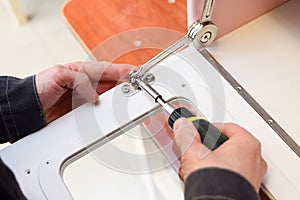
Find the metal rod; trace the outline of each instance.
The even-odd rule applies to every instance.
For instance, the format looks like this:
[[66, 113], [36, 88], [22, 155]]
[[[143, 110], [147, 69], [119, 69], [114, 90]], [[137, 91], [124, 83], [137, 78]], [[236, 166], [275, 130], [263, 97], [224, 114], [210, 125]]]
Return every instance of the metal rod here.
[[136, 79], [138, 85], [140, 89], [144, 90], [148, 95], [152, 97], [155, 101], [156, 103], [156, 99], [160, 97], [161, 95], [148, 84], [143, 81], [139, 79]]
[[170, 103], [166, 103], [164, 99], [163, 99], [161, 95], [160, 98], [158, 98], [156, 102], [160, 104], [163, 108], [165, 112], [169, 115], [171, 115], [175, 109]]
[[212, 16], [215, 0], [205, 0], [204, 7], [200, 23], [202, 24], [206, 22], [210, 22], [212, 18]]
[[185, 35], [175, 43], [157, 55], [141, 66], [137, 72], [134, 74], [137, 74], [141, 77], [147, 73], [150, 69], [159, 63], [172, 54], [173, 54], [183, 49], [189, 45], [192, 41], [187, 35]]
[[175, 109], [171, 104], [167, 103], [166, 102], [163, 98], [161, 94], [160, 94], [152, 87], [147, 83], [139, 79], [136, 79], [137, 85], [138, 83], [139, 88], [146, 92], [149, 96], [153, 98], [156, 103], [159, 103], [167, 114], [171, 115]]

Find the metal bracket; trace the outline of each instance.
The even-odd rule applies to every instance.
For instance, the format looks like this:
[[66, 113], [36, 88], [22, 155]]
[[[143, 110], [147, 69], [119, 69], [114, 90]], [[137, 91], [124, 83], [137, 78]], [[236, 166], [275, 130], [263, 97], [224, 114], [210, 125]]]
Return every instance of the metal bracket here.
[[216, 25], [211, 22], [212, 14], [215, 0], [205, 0], [204, 7], [201, 18], [194, 22], [189, 28], [187, 34], [180, 39], [172, 45], [151, 59], [140, 67], [138, 71], [134, 71], [130, 72], [128, 81], [134, 89], [138, 88], [135, 81], [137, 78], [143, 80], [146, 73], [153, 67], [169, 56], [187, 47], [192, 43], [197, 49], [204, 48], [211, 44], [214, 40], [217, 34], [217, 29]]
[[[140, 86], [139, 82], [144, 82], [146, 84], [150, 84], [154, 82], [155, 80], [155, 76], [153, 74], [149, 73], [147, 73], [141, 80], [141, 77], [137, 75], [133, 76], [131, 76], [130, 80], [130, 84], [126, 83], [121, 87], [122, 93], [126, 96], [130, 96], [135, 93], [139, 88], [140, 90]], [[133, 71], [129, 73], [131, 74], [132, 73], [136, 73], [136, 71]]]
[[189, 28], [187, 35], [191, 38], [192, 38], [194, 44], [196, 48], [204, 48], [208, 46], [213, 42], [216, 37], [217, 33], [217, 29], [216, 25], [211, 22], [213, 9], [214, 8], [215, 0], [205, 0], [204, 4], [204, 8], [202, 13], [202, 17], [193, 23]]
[[187, 34], [192, 40], [194, 45], [197, 49], [204, 48], [208, 46], [213, 42], [216, 37], [217, 33], [217, 29], [216, 25], [210, 22], [201, 23], [199, 18], [199, 20], [195, 21], [190, 27]]
[[215, 2], [215, 0], [205, 0], [204, 7], [201, 19], [201, 23], [210, 22], [212, 19], [212, 15]]

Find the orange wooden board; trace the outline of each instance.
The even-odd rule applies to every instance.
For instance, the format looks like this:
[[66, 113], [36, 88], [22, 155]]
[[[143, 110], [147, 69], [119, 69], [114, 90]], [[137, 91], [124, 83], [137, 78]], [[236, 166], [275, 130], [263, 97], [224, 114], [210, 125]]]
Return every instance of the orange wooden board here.
[[[130, 63], [136, 65], [141, 65], [159, 52], [164, 48], [178, 40], [181, 36], [187, 32], [186, 0], [176, 0], [175, 3], [170, 3], [166, 0], [88, 0], [71, 0], [64, 5], [62, 11], [66, 21], [71, 29], [88, 51], [92, 53], [96, 60], [103, 60], [120, 63]], [[149, 37], [147, 27], [167, 28], [166, 33], [159, 33], [153, 34]], [[138, 38], [134, 34], [128, 39], [124, 41], [123, 33], [135, 29], [139, 29]], [[153, 39], [161, 45], [158, 49], [156, 44], [154, 49], [148, 45], [143, 45]], [[132, 49], [127, 48], [127, 52], [121, 52], [116, 57], [115, 51], [123, 47], [132, 45]], [[146, 28], [145, 35], [142, 34], [141, 28]], [[104, 48], [102, 44], [104, 42], [106, 43]], [[170, 37], [170, 32], [174, 33]], [[105, 51], [105, 55], [100, 53]], [[108, 48], [111, 43], [112, 47]], [[141, 44], [140, 46], [133, 44]]]

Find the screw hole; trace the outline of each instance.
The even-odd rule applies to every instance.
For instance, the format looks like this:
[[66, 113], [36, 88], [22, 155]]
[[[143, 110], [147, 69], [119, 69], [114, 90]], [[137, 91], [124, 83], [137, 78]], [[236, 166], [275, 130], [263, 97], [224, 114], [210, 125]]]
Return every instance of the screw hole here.
[[182, 84], [182, 87], [186, 87], [186, 84]]
[[135, 40], [137, 41], [134, 41], [133, 45], [136, 47], [140, 47], [142, 44], [143, 43], [139, 40]]
[[49, 163], [50, 165], [50, 161], [46, 161], [47, 166]]
[[25, 172], [28, 176], [31, 172], [30, 169], [26, 169], [28, 170], [25, 170]]
[[175, 2], [175, 0], [168, 0], [169, 5], [170, 4], [174, 4]]

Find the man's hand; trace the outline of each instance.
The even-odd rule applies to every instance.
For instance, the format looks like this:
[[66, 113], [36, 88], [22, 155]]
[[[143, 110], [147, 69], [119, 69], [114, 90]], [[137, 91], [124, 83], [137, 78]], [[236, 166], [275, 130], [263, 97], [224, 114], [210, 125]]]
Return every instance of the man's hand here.
[[[217, 167], [227, 169], [235, 172], [241, 175], [249, 181], [258, 192], [264, 176], [267, 170], [267, 165], [261, 155], [261, 143], [246, 130], [235, 124], [224, 124], [222, 128], [222, 133], [229, 139], [214, 151], [208, 150], [202, 143], [199, 135], [193, 124], [186, 119], [183, 118], [176, 121], [174, 127], [174, 135], [176, 144], [181, 151], [181, 164], [180, 175], [184, 180], [194, 171], [198, 169], [210, 167]], [[200, 154], [205, 155], [207, 156], [198, 155]]]
[[134, 66], [122, 64], [113, 64], [105, 62], [90, 62], [86, 63], [80, 62], [76, 62], [63, 65], [57, 65], [37, 74], [36, 77], [36, 87], [44, 112], [47, 123], [48, 123], [63, 115], [87, 101], [94, 103], [98, 101], [98, 95], [115, 86], [119, 82], [124, 81], [128, 78], [126, 76], [133, 67]]

